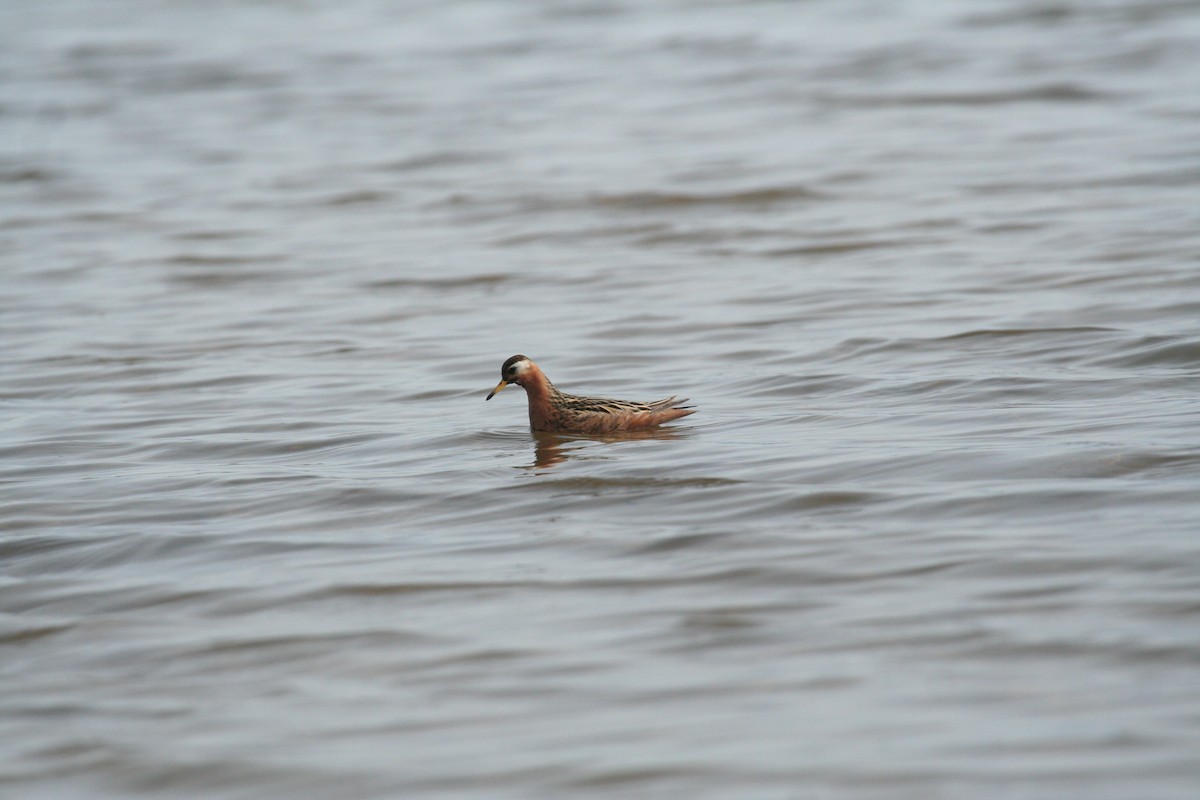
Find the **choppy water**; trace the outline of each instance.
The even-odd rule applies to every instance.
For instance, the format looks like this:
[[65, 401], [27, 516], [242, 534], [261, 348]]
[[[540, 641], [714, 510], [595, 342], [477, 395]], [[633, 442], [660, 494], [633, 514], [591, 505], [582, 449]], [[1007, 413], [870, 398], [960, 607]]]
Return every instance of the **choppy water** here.
[[[693, 2], [46, 2], [0, 6], [0, 785], [9, 797], [315, 797], [1194, 798], [1200, 779], [1200, 4], [1165, 0]], [[527, 352], [567, 391], [637, 399], [689, 395], [701, 412], [659, 436], [606, 440], [530, 435], [519, 389], [483, 403], [503, 359]]]

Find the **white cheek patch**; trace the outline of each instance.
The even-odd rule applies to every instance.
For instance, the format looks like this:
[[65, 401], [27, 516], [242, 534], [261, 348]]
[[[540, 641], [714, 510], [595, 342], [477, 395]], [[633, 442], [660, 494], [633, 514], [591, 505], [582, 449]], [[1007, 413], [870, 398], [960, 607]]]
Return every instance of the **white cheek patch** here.
[[527, 360], [523, 360], [516, 363], [510, 367], [510, 371], [506, 375], [507, 378], [516, 377], [525, 373], [529, 370], [530, 362]]

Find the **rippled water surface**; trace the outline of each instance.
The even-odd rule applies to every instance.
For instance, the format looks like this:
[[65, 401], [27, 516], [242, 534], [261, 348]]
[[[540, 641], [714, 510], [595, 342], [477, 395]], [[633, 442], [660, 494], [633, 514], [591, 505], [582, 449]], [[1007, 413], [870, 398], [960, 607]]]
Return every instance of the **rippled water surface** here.
[[[50, 0], [0, 5], [0, 784], [11, 797], [263, 797], [1195, 798], [1200, 775], [1200, 4], [1165, 0], [694, 2], [162, 2]], [[637, 399], [688, 395], [700, 412], [657, 434], [600, 439], [530, 434], [519, 388], [483, 403], [506, 356], [526, 352], [566, 391]]]

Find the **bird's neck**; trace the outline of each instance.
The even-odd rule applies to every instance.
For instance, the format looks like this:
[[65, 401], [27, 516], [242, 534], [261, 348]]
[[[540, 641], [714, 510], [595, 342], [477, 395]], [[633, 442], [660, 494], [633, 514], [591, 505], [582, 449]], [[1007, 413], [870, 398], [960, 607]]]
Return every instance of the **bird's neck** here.
[[534, 367], [531, 374], [527, 377], [523, 384], [527, 394], [531, 425], [536, 429], [544, 428], [552, 415], [552, 398], [558, 394], [557, 390], [540, 370]]

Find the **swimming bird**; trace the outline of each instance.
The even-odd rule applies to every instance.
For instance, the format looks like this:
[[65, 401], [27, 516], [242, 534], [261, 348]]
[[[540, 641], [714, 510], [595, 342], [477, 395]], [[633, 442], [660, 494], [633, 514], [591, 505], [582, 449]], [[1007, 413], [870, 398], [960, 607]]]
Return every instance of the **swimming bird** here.
[[679, 400], [674, 396], [661, 400], [645, 403], [576, 396], [562, 392], [555, 388], [537, 365], [525, 355], [514, 355], [505, 361], [501, 369], [502, 378], [485, 400], [490, 399], [510, 383], [522, 386], [527, 391], [530, 425], [533, 430], [567, 433], [599, 434], [623, 431], [645, 430], [693, 413], [695, 409], [682, 405], [687, 399]]

